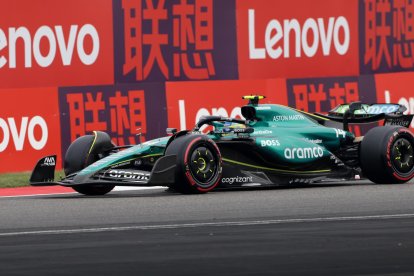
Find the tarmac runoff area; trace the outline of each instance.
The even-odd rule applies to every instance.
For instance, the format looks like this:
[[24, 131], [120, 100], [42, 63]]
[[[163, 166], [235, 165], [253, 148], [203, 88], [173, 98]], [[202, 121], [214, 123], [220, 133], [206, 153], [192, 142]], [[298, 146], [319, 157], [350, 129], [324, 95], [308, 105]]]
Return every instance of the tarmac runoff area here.
[[245, 275], [414, 275], [414, 182], [398, 185], [377, 185], [364, 181], [347, 183], [335, 183], [299, 188], [253, 189], [230, 191], [215, 191], [202, 195], [185, 195], [169, 192], [164, 188], [114, 191], [105, 196], [89, 197], [73, 193], [68, 188], [67, 193], [58, 190], [56, 194], [4, 197], [0, 198], [0, 275]]

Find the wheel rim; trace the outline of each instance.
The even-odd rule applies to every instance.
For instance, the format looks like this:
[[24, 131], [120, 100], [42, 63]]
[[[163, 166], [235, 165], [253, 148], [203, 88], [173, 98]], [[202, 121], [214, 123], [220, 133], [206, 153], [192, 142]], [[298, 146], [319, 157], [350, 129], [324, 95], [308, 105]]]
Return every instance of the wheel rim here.
[[413, 170], [414, 166], [414, 151], [413, 146], [411, 142], [405, 138], [398, 138], [393, 145], [391, 154], [392, 162], [394, 169], [401, 174], [405, 174], [409, 173]]
[[215, 183], [211, 183], [211, 181], [214, 177], [216, 173], [217, 169], [217, 159], [213, 153], [210, 149], [204, 146], [200, 146], [195, 148], [191, 154], [190, 161], [190, 171], [193, 177], [198, 183], [202, 187], [207, 187]]

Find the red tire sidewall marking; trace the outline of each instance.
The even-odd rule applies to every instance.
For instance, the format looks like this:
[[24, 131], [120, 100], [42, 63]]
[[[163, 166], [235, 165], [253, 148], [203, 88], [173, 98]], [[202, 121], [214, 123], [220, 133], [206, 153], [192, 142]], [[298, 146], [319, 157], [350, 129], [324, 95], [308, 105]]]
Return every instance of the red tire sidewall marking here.
[[398, 136], [399, 132], [400, 131], [396, 131], [392, 133], [392, 135], [389, 140], [387, 144], [386, 157], [386, 162], [389, 168], [393, 169], [391, 162], [391, 148], [396, 137]]
[[197, 189], [202, 192], [206, 192], [210, 191], [216, 187], [219, 183], [221, 178], [222, 168], [222, 159], [220, 151], [218, 147], [214, 141], [210, 139], [209, 138], [207, 142], [208, 142], [213, 145], [216, 151], [217, 156], [218, 160], [218, 169], [217, 167], [218, 172], [219, 176], [218, 174], [217, 180], [213, 185], [207, 188], [202, 188], [197, 186]]
[[190, 142], [185, 151], [184, 162], [185, 175], [188, 180], [193, 187], [196, 183], [195, 179], [192, 176], [189, 170], [188, 159], [188, 154], [191, 148], [196, 142], [201, 140], [202, 138], [203, 137], [198, 137]]
[[[218, 166], [219, 174], [220, 174], [216, 182], [211, 186], [207, 188], [203, 188], [198, 186], [196, 186], [196, 189], [201, 192], [206, 192], [210, 191], [216, 187], [219, 184], [222, 167], [222, 160], [220, 152], [217, 146], [214, 142], [213, 140], [209, 139], [205, 142], [212, 144], [216, 152], [218, 159]], [[201, 138], [203, 137], [199, 137], [190, 142], [185, 151], [184, 162], [185, 172], [186, 170], [185, 175], [188, 180], [192, 186], [196, 185], [196, 180], [193, 177], [190, 172], [188, 162], [188, 154], [192, 146], [197, 142], [203, 139]]]

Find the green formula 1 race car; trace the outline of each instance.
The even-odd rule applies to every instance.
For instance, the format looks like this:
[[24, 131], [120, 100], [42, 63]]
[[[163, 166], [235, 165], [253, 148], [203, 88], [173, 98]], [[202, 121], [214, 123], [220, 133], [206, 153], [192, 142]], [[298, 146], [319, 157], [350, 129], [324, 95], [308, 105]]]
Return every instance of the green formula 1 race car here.
[[[193, 129], [178, 132], [174, 129], [167, 129], [168, 136], [136, 145], [118, 147], [112, 143], [108, 134], [96, 131], [91, 135], [86, 135], [78, 138], [68, 148], [64, 158], [64, 170], [66, 177], [54, 183], [56, 155], [42, 158], [37, 164], [29, 181], [33, 186], [56, 185], [68, 186], [85, 195], [102, 195], [108, 193], [116, 186], [165, 186], [182, 193], [205, 193], [217, 188], [235, 188], [255, 186], [273, 186], [310, 183], [332, 179], [341, 180], [352, 180], [364, 177], [376, 183], [405, 183], [414, 177], [414, 137], [408, 128], [414, 115], [404, 115], [405, 107], [397, 104], [364, 104], [357, 102], [338, 106], [327, 114], [311, 114], [285, 106], [273, 104], [258, 104], [264, 96], [244, 96], [250, 102], [241, 108], [244, 119], [210, 116], [201, 118]], [[357, 137], [349, 131], [349, 124], [371, 123], [384, 120], [383, 126], [377, 126], [368, 131], [364, 137]], [[210, 125], [212, 130], [207, 134], [203, 134], [199, 129], [205, 125]]]

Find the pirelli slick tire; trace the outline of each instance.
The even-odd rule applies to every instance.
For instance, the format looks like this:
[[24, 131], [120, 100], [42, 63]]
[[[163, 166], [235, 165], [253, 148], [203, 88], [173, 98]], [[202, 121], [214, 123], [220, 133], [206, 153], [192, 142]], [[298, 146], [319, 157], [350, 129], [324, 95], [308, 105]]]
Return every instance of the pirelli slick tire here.
[[177, 163], [174, 184], [169, 187], [181, 193], [189, 194], [194, 193], [205, 193], [214, 189], [218, 184], [221, 178], [222, 172], [222, 161], [220, 152], [216, 144], [211, 139], [204, 135], [197, 135], [189, 134], [173, 140], [166, 150], [165, 155], [177, 155]]
[[[71, 144], [66, 152], [64, 160], [64, 171], [66, 176], [79, 171], [102, 158], [102, 153], [114, 147], [108, 134], [104, 132], [95, 131], [93, 135], [87, 135], [79, 137], [73, 142]], [[93, 184], [95, 185], [81, 185], [72, 187], [74, 190], [82, 194], [92, 196], [99, 195], [103, 195], [111, 191], [116, 186], [112, 185]]]
[[71, 187], [77, 192], [84, 195], [91, 196], [95, 196], [104, 195], [108, 193], [114, 189], [115, 185], [99, 184], [95, 184], [93, 185], [83, 185], [75, 186]]
[[381, 184], [394, 183], [405, 183], [414, 177], [414, 137], [410, 130], [406, 128], [393, 126], [385, 126], [383, 127], [377, 127], [372, 129], [367, 133], [362, 141], [360, 149], [360, 160], [363, 175], [375, 183]]

